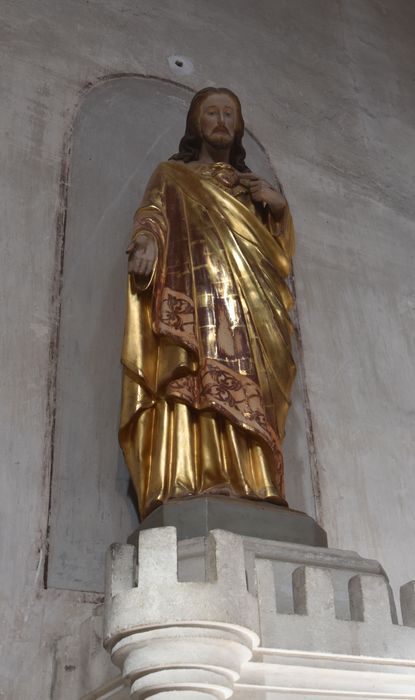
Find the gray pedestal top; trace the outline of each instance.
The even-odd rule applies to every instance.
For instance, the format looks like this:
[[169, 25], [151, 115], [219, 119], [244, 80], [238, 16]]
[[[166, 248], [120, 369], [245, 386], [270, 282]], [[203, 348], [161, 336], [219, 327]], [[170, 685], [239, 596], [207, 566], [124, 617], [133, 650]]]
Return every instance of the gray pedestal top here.
[[[169, 526], [176, 527], [178, 540], [205, 536], [212, 530], [218, 529], [227, 530], [241, 535], [269, 540], [275, 540], [313, 546], [327, 547], [327, 536], [325, 531], [307, 514], [284, 507], [265, 502], [245, 499], [235, 499], [224, 496], [205, 496], [171, 500], [154, 510], [140, 525], [138, 530]], [[136, 542], [137, 530], [129, 538], [129, 542]]]

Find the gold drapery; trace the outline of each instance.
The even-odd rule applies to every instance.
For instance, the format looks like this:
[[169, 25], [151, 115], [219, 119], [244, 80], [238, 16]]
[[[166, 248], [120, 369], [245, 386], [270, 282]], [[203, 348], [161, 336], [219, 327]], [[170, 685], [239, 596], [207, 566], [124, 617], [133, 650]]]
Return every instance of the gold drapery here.
[[125, 333], [122, 360], [124, 367], [120, 441], [136, 490], [141, 518], [167, 499], [209, 493], [264, 499], [285, 504], [281, 444], [295, 370], [290, 347], [291, 322], [288, 315], [292, 300], [284, 279], [290, 273], [294, 239], [291, 216], [287, 206], [281, 221], [275, 222], [267, 209], [256, 208], [239, 180], [240, 174], [227, 164], [201, 165], [195, 169], [178, 162], [161, 163], [151, 178], [142, 204], [135, 216], [134, 239], [149, 231], [157, 240], [159, 253], [153, 283], [146, 291], [137, 290], [133, 276], [129, 279]]

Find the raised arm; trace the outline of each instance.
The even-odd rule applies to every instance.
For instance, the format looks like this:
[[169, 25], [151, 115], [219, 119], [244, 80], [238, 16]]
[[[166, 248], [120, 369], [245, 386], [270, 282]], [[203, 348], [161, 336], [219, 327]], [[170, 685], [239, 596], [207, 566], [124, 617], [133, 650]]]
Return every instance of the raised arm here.
[[243, 173], [240, 179], [241, 183], [249, 189], [251, 197], [254, 202], [261, 202], [265, 205], [268, 205], [272, 214], [277, 221], [281, 219], [284, 213], [287, 203], [284, 196], [277, 189], [272, 186], [265, 180], [253, 173]]

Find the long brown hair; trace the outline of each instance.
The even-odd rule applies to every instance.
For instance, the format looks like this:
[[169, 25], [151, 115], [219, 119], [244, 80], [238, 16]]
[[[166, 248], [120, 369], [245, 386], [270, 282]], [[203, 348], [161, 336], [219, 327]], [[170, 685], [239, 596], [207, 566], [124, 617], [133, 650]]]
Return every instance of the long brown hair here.
[[187, 162], [198, 160], [202, 141], [199, 126], [200, 107], [205, 98], [212, 94], [224, 93], [230, 96], [234, 101], [237, 107], [237, 117], [234, 142], [233, 142], [230, 153], [230, 164], [236, 169], [242, 172], [250, 170], [245, 163], [246, 152], [242, 144], [242, 139], [244, 132], [244, 121], [242, 115], [241, 105], [239, 99], [231, 90], [224, 88], [206, 87], [195, 94], [190, 104], [187, 116], [185, 133], [180, 142], [178, 152], [171, 156], [169, 160], [180, 160]]

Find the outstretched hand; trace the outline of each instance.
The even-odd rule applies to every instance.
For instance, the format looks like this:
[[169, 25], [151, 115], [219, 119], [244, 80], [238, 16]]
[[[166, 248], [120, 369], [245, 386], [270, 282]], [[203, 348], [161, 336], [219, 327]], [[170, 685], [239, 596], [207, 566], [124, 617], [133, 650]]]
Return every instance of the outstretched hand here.
[[282, 213], [286, 205], [286, 200], [281, 194], [266, 181], [253, 173], [247, 173], [243, 172], [240, 178], [240, 181], [242, 185], [248, 188], [252, 199], [255, 202], [261, 202], [264, 204], [268, 204], [272, 212], [276, 216], [280, 216]]
[[148, 278], [152, 273], [157, 257], [157, 244], [154, 236], [150, 233], [143, 232], [137, 239], [131, 242], [126, 251], [128, 255], [128, 272], [134, 274], [139, 281], [143, 278]]

